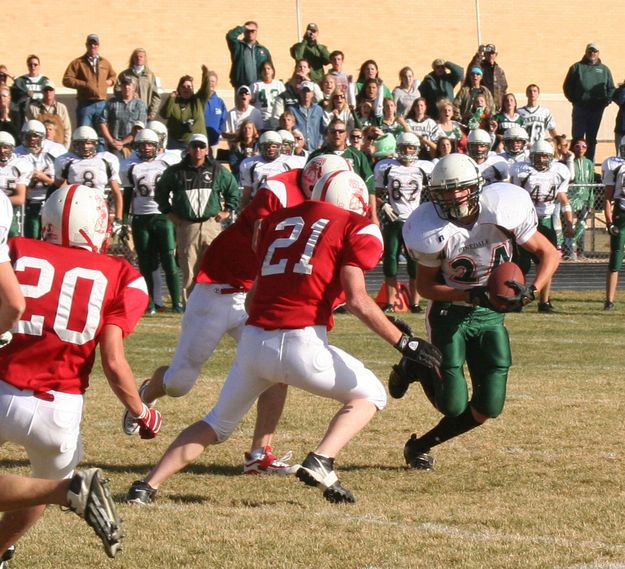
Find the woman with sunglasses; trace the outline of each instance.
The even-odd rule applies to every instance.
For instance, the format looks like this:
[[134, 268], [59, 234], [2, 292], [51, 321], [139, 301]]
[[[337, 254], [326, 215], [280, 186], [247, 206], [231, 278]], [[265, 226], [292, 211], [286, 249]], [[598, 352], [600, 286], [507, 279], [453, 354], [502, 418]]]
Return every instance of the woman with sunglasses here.
[[324, 112], [323, 127], [325, 130], [333, 119], [340, 119], [347, 127], [348, 134], [354, 129], [354, 119], [352, 111], [348, 105], [346, 99], [346, 95], [342, 90], [336, 89], [331, 95], [329, 107]]

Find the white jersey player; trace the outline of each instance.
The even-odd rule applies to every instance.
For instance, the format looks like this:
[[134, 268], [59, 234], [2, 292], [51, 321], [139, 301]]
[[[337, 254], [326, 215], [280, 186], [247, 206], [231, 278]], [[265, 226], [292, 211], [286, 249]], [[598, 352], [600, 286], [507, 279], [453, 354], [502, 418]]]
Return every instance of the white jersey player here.
[[506, 130], [503, 137], [504, 151], [498, 155], [507, 162], [509, 170], [515, 162], [520, 162], [527, 161], [529, 157], [529, 152], [527, 148], [527, 144], [529, 139], [527, 132], [523, 127], [516, 125]]
[[10, 236], [13, 236], [22, 234], [22, 227], [27, 188], [30, 183], [33, 169], [31, 164], [22, 156], [19, 156], [14, 153], [15, 145], [15, 141], [12, 135], [4, 131], [0, 131], [0, 189], [9, 199], [14, 209], [13, 223], [10, 232]]
[[468, 138], [468, 153], [478, 165], [485, 185], [497, 182], [504, 182], [509, 180], [508, 164], [505, 160], [495, 153], [490, 151], [493, 141], [490, 135], [482, 129], [474, 129], [470, 131]]

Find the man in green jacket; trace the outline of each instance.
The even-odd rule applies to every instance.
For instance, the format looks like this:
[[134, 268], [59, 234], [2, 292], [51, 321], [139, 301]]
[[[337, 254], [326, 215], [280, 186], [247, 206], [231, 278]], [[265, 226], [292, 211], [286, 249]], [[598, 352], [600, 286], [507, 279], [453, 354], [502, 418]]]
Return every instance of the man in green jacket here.
[[[261, 78], [260, 70], [263, 63], [272, 59], [269, 50], [257, 42], [258, 23], [252, 21], [248, 21], [242, 26], [238, 26], [229, 31], [226, 36], [226, 40], [231, 57], [231, 62], [230, 81], [235, 90], [240, 86], [245, 85], [249, 87]], [[243, 40], [239, 39], [240, 34], [244, 34]]]
[[434, 119], [438, 119], [438, 110], [436, 105], [440, 99], [446, 98], [453, 102], [454, 98], [454, 87], [464, 79], [464, 71], [462, 67], [451, 62], [439, 58], [432, 61], [432, 67], [433, 71], [426, 75], [419, 86], [419, 90], [422, 97], [426, 98], [427, 108], [427, 114]]
[[594, 158], [597, 135], [605, 108], [610, 104], [615, 87], [611, 72], [607, 66], [601, 63], [599, 56], [599, 46], [595, 43], [588, 43], [586, 48], [584, 56], [581, 60], [570, 67], [563, 84], [563, 90], [566, 97], [572, 104], [572, 138], [585, 137], [587, 142], [587, 157], [594, 162]]
[[176, 224], [176, 240], [178, 260], [182, 275], [183, 295], [185, 302], [193, 287], [194, 278], [204, 251], [221, 230], [221, 222], [231, 217], [239, 205], [240, 192], [237, 182], [230, 172], [210, 157], [207, 137], [202, 134], [193, 134], [187, 147], [187, 154], [181, 162], [167, 168], [156, 185], [155, 199], [162, 214], [166, 214]]
[[302, 59], [308, 60], [311, 70], [310, 77], [315, 83], [319, 83], [324, 75], [324, 65], [330, 64], [330, 52], [326, 46], [318, 43], [319, 30], [317, 24], [313, 23], [309, 23], [302, 41], [293, 45], [290, 49], [291, 56], [296, 62]]

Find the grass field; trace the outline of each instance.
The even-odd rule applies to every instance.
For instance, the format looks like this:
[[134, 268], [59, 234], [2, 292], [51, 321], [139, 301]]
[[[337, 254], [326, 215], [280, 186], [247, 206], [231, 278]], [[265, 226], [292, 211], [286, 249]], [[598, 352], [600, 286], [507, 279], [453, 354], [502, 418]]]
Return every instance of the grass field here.
[[[242, 456], [249, 444], [255, 414], [251, 413], [229, 441], [206, 452], [198, 462], [163, 486], [153, 507], [119, 506], [125, 525], [124, 551], [112, 562], [105, 557], [92, 531], [73, 515], [50, 507], [38, 525], [20, 542], [12, 568], [273, 568], [570, 568], [606, 569], [625, 568], [625, 465], [623, 444], [625, 395], [623, 349], [625, 338], [623, 312], [604, 313], [601, 294], [558, 293], [554, 299], [558, 314], [540, 316], [533, 305], [526, 313], [507, 317], [514, 354], [506, 406], [501, 418], [433, 450], [436, 471], [430, 473], [406, 471], [401, 450], [411, 432], [428, 430], [440, 418], [416, 385], [401, 401], [394, 400], [338, 458], [336, 467], [343, 482], [358, 497], [355, 505], [328, 504], [317, 489], [307, 488], [295, 478], [241, 477]], [[101, 466], [111, 478], [115, 496], [121, 501], [132, 481], [145, 474], [180, 430], [203, 415], [214, 402], [234, 356], [235, 344], [227, 339], [204, 368], [202, 378], [190, 396], [159, 402], [165, 421], [161, 434], [152, 442], [124, 436], [120, 427], [121, 409], [98, 368], [87, 396], [83, 426], [86, 465]], [[277, 454], [291, 449], [299, 461], [316, 445], [338, 404], [291, 389], [275, 444]], [[180, 318], [172, 314], [145, 318], [127, 343], [127, 352], [139, 380], [168, 360], [174, 349]], [[331, 341], [363, 359], [384, 382], [398, 355], [351, 316], [339, 316]], [[29, 473], [24, 452], [14, 445], [0, 448], [0, 471]], [[423, 316], [409, 314], [406, 319], [423, 335]]]

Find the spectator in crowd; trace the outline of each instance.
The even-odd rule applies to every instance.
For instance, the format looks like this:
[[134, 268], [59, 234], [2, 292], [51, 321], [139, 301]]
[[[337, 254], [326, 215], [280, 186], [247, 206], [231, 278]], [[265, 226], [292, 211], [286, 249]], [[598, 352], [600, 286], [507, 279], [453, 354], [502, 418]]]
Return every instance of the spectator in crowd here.
[[67, 106], [56, 99], [55, 84], [49, 80], [45, 80], [42, 86], [42, 99], [35, 101], [31, 101], [26, 110], [26, 117], [28, 120], [33, 119], [37, 119], [43, 122], [49, 115], [55, 115], [59, 117], [62, 129], [59, 132], [61, 138], [60, 142], [68, 149], [70, 145], [72, 130], [71, 123]]
[[47, 77], [41, 74], [40, 63], [40, 58], [33, 54], [28, 56], [26, 62], [28, 69], [28, 73], [15, 78], [14, 82], [11, 88], [11, 98], [14, 109], [18, 111], [20, 119], [20, 129], [25, 120], [27, 107], [30, 102], [36, 102], [42, 99], [43, 84], [47, 81]]
[[482, 84], [483, 73], [480, 67], [475, 66], [470, 69], [468, 76], [454, 101], [455, 105], [458, 109], [460, 117], [466, 117], [475, 98], [479, 94], [484, 95], [486, 102], [486, 112], [490, 115], [494, 115], [495, 111], [495, 104], [490, 90]]
[[176, 239], [178, 260], [182, 276], [183, 296], [185, 303], [192, 289], [195, 276], [204, 251], [221, 230], [221, 222], [231, 217], [239, 204], [239, 188], [234, 176], [225, 168], [209, 156], [208, 140], [205, 134], [192, 134], [187, 147], [187, 153], [181, 162], [168, 167], [156, 184], [155, 199], [159, 206], [160, 212], [167, 215], [176, 225]]
[[481, 45], [467, 68], [470, 69], [477, 66], [481, 68], [483, 72], [482, 84], [488, 88], [496, 102], [501, 101], [503, 96], [507, 91], [508, 85], [504, 70], [501, 67], [496, 61], [498, 53], [494, 44]]
[[454, 152], [452, 140], [446, 136], [442, 136], [437, 139], [436, 144], [434, 155], [432, 162], [435, 164], [443, 157], [448, 155]]
[[99, 122], [100, 131], [106, 142], [107, 149], [121, 160], [128, 157], [132, 153], [135, 134], [148, 123], [146, 104], [136, 96], [137, 79], [130, 74], [126, 74], [120, 78], [121, 92], [108, 99]]
[[540, 92], [539, 86], [535, 84], [531, 84], [526, 87], [527, 105], [519, 108], [518, 113], [523, 119], [523, 126], [529, 134], [529, 147], [539, 140], [547, 138], [547, 132], [553, 139], [557, 135], [556, 124], [554, 119], [549, 109], [538, 104], [538, 100]]
[[614, 130], [615, 140], [614, 139], [616, 152], [618, 154], [620, 143], [620, 141], [625, 134], [625, 81], [617, 86], [612, 97], [612, 101], [618, 105], [619, 109], [616, 117]]
[[[389, 89], [383, 82], [379, 75], [379, 69], [377, 64], [374, 60], [371, 59], [364, 61], [360, 68], [356, 84], [356, 92], [359, 93], [366, 87], [367, 81], [373, 79], [376, 83], [383, 91], [383, 97], [392, 97], [392, 93]], [[381, 112], [381, 108], [378, 113], [379, 115]]]
[[599, 48], [596, 43], [589, 43], [581, 60], [570, 67], [564, 81], [563, 90], [566, 97], [572, 104], [572, 137], [585, 137], [587, 142], [587, 155], [589, 159], [594, 161], [597, 134], [599, 129], [604, 110], [611, 102], [615, 89], [613, 78], [609, 68], [601, 62]]
[[211, 94], [206, 104], [204, 112], [206, 131], [210, 146], [215, 147], [218, 143], [225, 126], [228, 111], [225, 103], [223, 99], [219, 97], [217, 93], [218, 77], [214, 71], [209, 71], [209, 85]]
[[324, 129], [328, 126], [333, 119], [338, 118], [342, 120], [347, 126], [348, 133], [350, 133], [354, 127], [354, 118], [352, 112], [347, 103], [346, 98], [346, 93], [340, 89], [336, 89], [333, 93], [330, 99], [330, 104], [327, 109], [324, 110]]
[[466, 145], [466, 137], [462, 129], [462, 125], [457, 121], [453, 119], [456, 113], [455, 107], [451, 101], [447, 99], [441, 99], [438, 104], [438, 115], [437, 127], [433, 135], [433, 141], [436, 142], [441, 135], [449, 138], [452, 142], [455, 152], [464, 152]]
[[295, 116], [297, 128], [303, 133], [306, 141], [305, 146], [306, 150], [311, 151], [317, 149], [321, 145], [324, 128], [323, 127], [323, 111], [321, 107], [314, 102], [314, 84], [309, 81], [305, 81], [300, 84], [300, 89], [298, 95], [299, 103], [292, 105], [288, 108]]
[[405, 119], [405, 131], [412, 132], [417, 135], [420, 143], [420, 157], [423, 159], [429, 159], [431, 153], [435, 151], [436, 145], [433, 140], [434, 132], [436, 131], [437, 125], [435, 121], [427, 115], [427, 103], [424, 97], [418, 97], [413, 103]]
[[554, 137], [554, 158], [559, 162], [566, 166], [569, 171], [571, 180], [575, 177], [574, 162], [575, 157], [570, 148], [570, 142], [568, 139], [566, 134], [561, 134]]
[[[257, 39], [258, 29], [258, 24], [253, 21], [248, 21], [242, 26], [238, 26], [230, 30], [226, 35], [226, 39], [231, 58], [231, 62], [230, 81], [235, 90], [243, 85], [250, 86], [261, 78], [261, 66], [266, 61], [271, 61], [271, 54], [267, 48], [258, 43]], [[243, 33], [243, 39], [238, 39]]]
[[307, 60], [304, 59], [296, 61], [292, 75], [286, 83], [284, 92], [277, 97], [274, 104], [273, 115], [274, 119], [278, 117], [290, 106], [298, 104], [299, 100], [299, 92], [301, 83], [306, 81], [313, 85], [314, 95], [314, 101], [318, 102], [323, 99], [323, 95], [319, 86], [311, 80], [310, 75], [311, 69]]
[[13, 137], [14, 141], [19, 141], [20, 131], [18, 126], [19, 124], [19, 112], [11, 110], [10, 91], [9, 87], [5, 85], [0, 85], [0, 131], [8, 132]]
[[160, 112], [162, 118], [165, 119], [169, 135], [168, 140], [169, 148], [182, 149], [186, 147], [193, 134], [206, 134], [206, 128], [204, 118], [204, 110], [211, 93], [209, 79], [209, 71], [206, 65], [202, 65], [202, 79], [200, 87], [197, 92], [194, 92], [193, 76], [183, 75], [179, 80], [176, 90], [171, 93]]
[[[64, 127], [59, 116], [58, 115], [44, 114], [40, 114], [38, 117], [44, 125], [46, 129], [46, 139], [58, 143], [65, 145]], [[70, 134], [70, 146], [71, 144], [71, 132]]]
[[581, 260], [585, 258], [585, 235], [586, 225], [585, 221], [594, 204], [594, 190], [593, 186], [583, 184], [594, 184], [597, 180], [593, 162], [584, 156], [588, 148], [584, 138], [573, 138], [572, 143], [574, 158], [574, 184], [569, 186], [568, 195], [575, 221], [574, 236], [565, 238], [564, 247], [564, 258], [571, 260]]
[[280, 116], [278, 122], [279, 129], [284, 130], [291, 132], [296, 128], [296, 120], [294, 114], [290, 111], [284, 111]]
[[292, 131], [295, 142], [295, 146], [293, 151], [293, 155], [305, 158], [307, 161], [309, 153], [305, 148], [305, 138], [302, 132], [299, 129], [295, 128]]
[[349, 134], [349, 142], [351, 146], [358, 150], [362, 150], [363, 140], [363, 131], [359, 128], [353, 128]]
[[263, 130], [270, 130], [277, 126], [277, 117], [273, 117], [273, 113], [275, 102], [279, 95], [285, 91], [286, 87], [282, 81], [275, 79], [275, 67], [271, 61], [265, 61], [261, 67], [261, 80], [255, 82], [251, 85], [252, 103], [260, 112], [263, 120]]
[[297, 61], [303, 59], [307, 60], [311, 68], [310, 78], [314, 83], [319, 83], [324, 74], [324, 65], [330, 64], [330, 52], [326, 46], [318, 43], [319, 30], [317, 24], [313, 23], [308, 23], [307, 27], [302, 41], [291, 46], [290, 51], [291, 57]]
[[242, 161], [246, 158], [255, 155], [258, 150], [258, 146], [259, 132], [253, 120], [249, 119], [243, 119], [238, 128], [235, 135], [229, 142], [229, 153], [228, 162], [232, 173], [239, 182], [239, 168]]
[[414, 78], [414, 71], [409, 67], [407, 66], [402, 68], [399, 72], [400, 85], [394, 88], [392, 93], [396, 103], [397, 109], [397, 114], [402, 117], [406, 117], [408, 113], [411, 109], [414, 102], [420, 96], [419, 87], [420, 82]]
[[470, 107], [462, 117], [462, 125], [468, 130], [479, 128], [483, 129], [493, 134], [493, 142], [495, 138], [494, 133], [496, 129], [496, 125], [489, 111], [485, 95], [482, 93], [478, 93], [472, 98]]
[[446, 99], [450, 101], [454, 99], [454, 87], [464, 79], [464, 73], [463, 68], [449, 61], [438, 58], [432, 62], [432, 67], [433, 71], [426, 75], [419, 87], [421, 95], [426, 99], [427, 105], [427, 114], [432, 118], [437, 120], [439, 111], [438, 102], [442, 99]]
[[0, 86], [5, 85], [9, 86], [8, 85], [9, 80], [13, 81], [13, 79], [8, 70], [6, 65], [2, 64], [0, 64]]
[[77, 90], [77, 105], [76, 110], [77, 126], [90, 126], [96, 129], [98, 117], [102, 114], [106, 100], [108, 87], [113, 87], [116, 74], [110, 62], [99, 54], [100, 40], [98, 34], [89, 34], [86, 39], [86, 52], [80, 57], [73, 60], [66, 69], [62, 82], [65, 87]]
[[236, 133], [239, 126], [244, 119], [249, 119], [253, 121], [258, 131], [263, 131], [263, 121], [261, 112], [251, 104], [252, 94], [249, 87], [243, 85], [237, 89], [235, 100], [235, 106], [228, 112], [225, 127], [222, 136], [227, 139], [233, 138]]
[[395, 101], [392, 97], [386, 97], [383, 102], [383, 115], [379, 126], [383, 133], [389, 133], [396, 137], [399, 133], [404, 132], [405, 121], [397, 115], [397, 109]]
[[128, 68], [121, 72], [118, 77], [115, 86], [115, 93], [121, 92], [122, 78], [129, 76], [134, 78], [136, 82], [136, 94], [138, 98], [142, 100], [146, 107], [149, 122], [157, 117], [161, 102], [161, 97], [158, 91], [158, 86], [155, 73], [148, 66], [148, 62], [146, 50], [142, 48], [136, 48], [132, 53], [129, 59], [129, 64]]
[[493, 120], [497, 123], [496, 132], [497, 139], [494, 147], [499, 151], [502, 151], [503, 145], [503, 135], [508, 129], [514, 126], [523, 126], [524, 120], [517, 111], [517, 101], [515, 95], [512, 93], [506, 93], [501, 100], [501, 106], [499, 112], [494, 115]]
[[336, 89], [336, 82], [334, 76], [330, 74], [325, 74], [322, 78], [320, 82], [320, 86], [322, 93], [322, 99], [318, 102], [322, 107], [324, 111], [327, 111], [331, 103], [331, 99], [333, 94]]
[[330, 53], [330, 60], [331, 68], [328, 73], [334, 76], [338, 88], [347, 93], [348, 85], [349, 82], [348, 77], [343, 71], [344, 57], [344, 53], [338, 49]]

